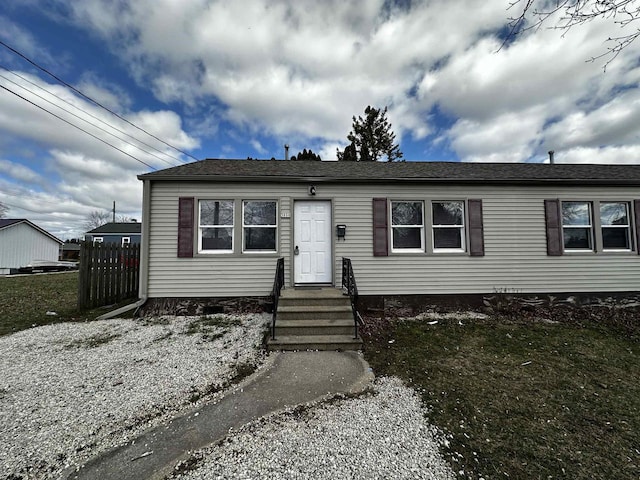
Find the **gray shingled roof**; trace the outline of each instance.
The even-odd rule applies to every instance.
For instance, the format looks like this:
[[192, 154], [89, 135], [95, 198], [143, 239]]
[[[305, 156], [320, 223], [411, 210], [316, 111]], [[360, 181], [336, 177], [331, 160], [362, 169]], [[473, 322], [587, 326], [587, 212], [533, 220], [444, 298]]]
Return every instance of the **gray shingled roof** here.
[[141, 223], [135, 222], [112, 222], [103, 225], [87, 232], [87, 234], [113, 234], [117, 235], [120, 234], [124, 235], [135, 234], [141, 234]]
[[167, 181], [208, 180], [249, 181], [324, 182], [347, 182], [388, 183], [409, 181], [457, 183], [542, 183], [613, 184], [640, 185], [640, 165], [562, 164], [514, 163], [411, 162], [342, 162], [318, 161], [251, 160], [208, 159], [137, 176], [142, 180]]
[[4, 228], [11, 225], [25, 221], [27, 220], [25, 219], [0, 219], [0, 229]]

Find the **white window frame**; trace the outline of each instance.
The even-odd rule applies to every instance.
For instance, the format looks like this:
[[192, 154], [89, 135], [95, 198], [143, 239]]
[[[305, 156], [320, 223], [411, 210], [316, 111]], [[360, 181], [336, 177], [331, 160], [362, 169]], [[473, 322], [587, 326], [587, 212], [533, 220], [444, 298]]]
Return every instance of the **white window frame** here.
[[[599, 209], [600, 233], [603, 251], [608, 252], [628, 252], [633, 251], [631, 220], [631, 213], [630, 202], [626, 201], [607, 201], [609, 200], [599, 202], [598, 209]], [[621, 204], [625, 205], [626, 213], [627, 223], [623, 225], [602, 224], [602, 205], [608, 204]], [[622, 229], [626, 229], [627, 235], [626, 235], [629, 248], [607, 248], [604, 244], [604, 236], [603, 232], [605, 228], [609, 228], [614, 229], [618, 228]]]
[[93, 237], [93, 244], [100, 243], [104, 243], [104, 238], [100, 236], [101, 237]]
[[[279, 205], [277, 200], [271, 199], [246, 199], [242, 201], [242, 252], [249, 254], [270, 254], [277, 253], [279, 241], [278, 236], [279, 224], [278, 226], [279, 210]], [[246, 204], [252, 202], [266, 202], [275, 204], [275, 224], [255, 225], [245, 225], [245, 210]], [[274, 249], [259, 250], [257, 249], [246, 249], [246, 235], [245, 237], [246, 228], [267, 228], [275, 230], [275, 240]]]
[[[198, 254], [232, 254], [234, 251], [234, 246], [235, 230], [234, 226], [235, 220], [235, 201], [232, 199], [212, 199], [204, 198], [198, 200]], [[201, 210], [202, 202], [230, 202], [232, 206], [232, 225], [223, 224], [214, 225], [208, 224], [203, 224], [201, 220]], [[231, 228], [231, 249], [203, 249], [202, 245], [203, 237], [203, 229], [214, 229], [216, 228], [221, 229]]]
[[[433, 200], [431, 203], [431, 238], [433, 249], [433, 253], [457, 253], [466, 252], [466, 204], [465, 200]], [[435, 224], [434, 221], [433, 208], [435, 204], [441, 204], [444, 203], [460, 203], [462, 207], [462, 224], [458, 225], [450, 224]], [[436, 229], [458, 229], [460, 233], [461, 244], [461, 248], [440, 248], [436, 246], [435, 233]]]
[[[568, 253], [575, 252], [595, 252], [594, 223], [594, 206], [592, 201], [576, 200], [562, 200], [560, 206], [560, 216], [562, 224], [562, 245], [563, 251]], [[587, 204], [589, 216], [589, 224], [569, 225], [564, 225], [564, 203], [582, 203]], [[569, 248], [565, 247], [564, 233], [566, 229], [588, 229], [591, 248]]]
[[122, 246], [131, 244], [131, 237], [122, 237], [121, 240], [121, 244]]
[[[403, 200], [391, 200], [389, 205], [390, 229], [390, 235], [391, 253], [421, 253], [425, 251], [425, 236], [424, 229], [425, 223], [424, 200], [405, 199]], [[393, 223], [393, 203], [421, 203], [422, 219], [422, 224], [399, 224], [397, 225]], [[409, 228], [420, 229], [420, 236], [421, 244], [420, 248], [412, 248], [394, 247], [394, 237], [393, 233], [395, 228]]]

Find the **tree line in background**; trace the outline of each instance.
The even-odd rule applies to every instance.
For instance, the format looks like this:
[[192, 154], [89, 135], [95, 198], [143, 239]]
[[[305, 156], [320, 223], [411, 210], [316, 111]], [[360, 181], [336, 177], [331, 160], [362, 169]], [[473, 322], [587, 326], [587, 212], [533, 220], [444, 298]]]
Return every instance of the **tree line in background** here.
[[299, 161], [304, 161], [309, 160], [316, 161], [320, 161], [322, 160], [320, 156], [321, 155], [315, 154], [310, 148], [307, 152], [307, 149], [303, 149], [303, 151], [298, 153], [298, 154], [291, 157], [291, 160], [294, 161], [298, 160]]
[[0, 219], [5, 217], [6, 214], [8, 210], [8, 207], [6, 206], [1, 202], [0, 203]]

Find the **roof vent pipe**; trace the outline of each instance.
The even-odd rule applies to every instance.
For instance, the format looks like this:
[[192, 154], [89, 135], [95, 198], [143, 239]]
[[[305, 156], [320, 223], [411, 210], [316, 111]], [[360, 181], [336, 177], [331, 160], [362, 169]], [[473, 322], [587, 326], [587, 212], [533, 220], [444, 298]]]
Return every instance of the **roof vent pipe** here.
[[285, 153], [285, 160], [289, 160], [289, 145], [287, 144], [284, 145]]
[[554, 150], [549, 150], [551, 151], [548, 151], [549, 158], [549, 162], [550, 164], [554, 164]]

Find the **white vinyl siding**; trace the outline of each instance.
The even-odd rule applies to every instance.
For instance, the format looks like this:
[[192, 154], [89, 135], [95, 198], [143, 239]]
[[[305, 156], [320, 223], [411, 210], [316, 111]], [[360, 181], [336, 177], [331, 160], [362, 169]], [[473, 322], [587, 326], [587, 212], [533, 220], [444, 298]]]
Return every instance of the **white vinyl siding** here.
[[59, 257], [60, 244], [50, 237], [44, 234], [27, 223], [20, 223], [0, 229], [0, 272], [5, 275], [12, 269], [23, 267], [35, 260], [57, 261]]
[[[333, 200], [333, 232], [336, 224], [347, 225], [347, 235], [343, 241], [333, 241], [334, 284], [340, 286], [341, 257], [351, 257], [360, 295], [493, 293], [497, 290], [509, 289], [523, 293], [640, 291], [640, 256], [633, 252], [613, 252], [596, 256], [589, 252], [554, 257], [547, 256], [544, 199], [558, 198], [562, 201], [585, 199], [594, 202], [628, 202], [640, 195], [635, 187], [522, 186], [409, 184], [341, 184], [317, 183], [316, 199]], [[150, 238], [149, 251], [148, 293], [150, 297], [214, 297], [255, 295], [268, 296], [272, 287], [277, 257], [285, 258], [285, 288], [290, 288], [293, 257], [291, 241], [292, 230], [290, 217], [294, 199], [308, 199], [308, 183], [261, 183], [153, 182], [151, 190], [151, 211], [147, 218]], [[444, 253], [433, 255], [421, 253], [373, 257], [372, 199], [381, 197], [396, 201], [423, 201], [425, 206], [443, 199], [482, 199], [485, 255], [481, 257]], [[273, 199], [278, 201], [278, 254], [251, 255], [241, 254], [241, 240], [235, 240], [236, 254], [223, 256], [198, 255], [193, 258], [176, 258], [178, 199], [181, 195], [199, 198]], [[426, 251], [433, 249], [431, 235], [425, 235]], [[243, 221], [236, 212], [236, 224]]]

